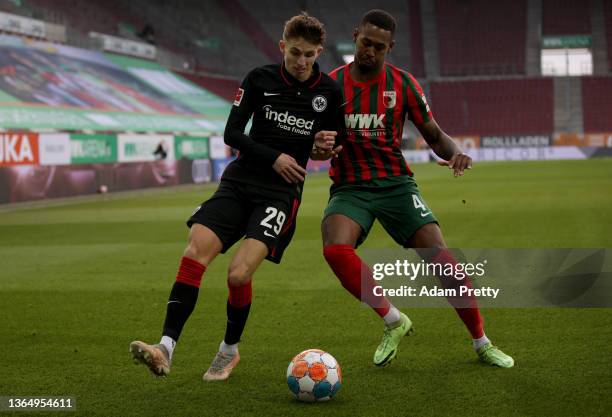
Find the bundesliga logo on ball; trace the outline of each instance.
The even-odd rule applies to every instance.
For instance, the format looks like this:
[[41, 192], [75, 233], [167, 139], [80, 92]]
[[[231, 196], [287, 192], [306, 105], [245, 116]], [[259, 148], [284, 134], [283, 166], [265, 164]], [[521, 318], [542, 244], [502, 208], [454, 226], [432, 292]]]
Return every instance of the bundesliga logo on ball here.
[[342, 379], [340, 366], [334, 357], [328, 353], [318, 349], [310, 349], [302, 352], [295, 356], [290, 363], [287, 370], [287, 381], [289, 388], [298, 400], [306, 402], [326, 401], [334, 397], [341, 387], [341, 381]]

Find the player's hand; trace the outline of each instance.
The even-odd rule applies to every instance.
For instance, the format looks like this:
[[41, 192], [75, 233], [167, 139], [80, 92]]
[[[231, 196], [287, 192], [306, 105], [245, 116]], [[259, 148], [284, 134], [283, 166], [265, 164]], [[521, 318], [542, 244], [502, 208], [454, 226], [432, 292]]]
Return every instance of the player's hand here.
[[276, 160], [272, 167], [284, 179], [289, 183], [299, 183], [304, 181], [307, 173], [305, 169], [300, 166], [294, 158], [289, 155], [282, 153]]
[[342, 149], [342, 145], [339, 145], [331, 150], [327, 151], [316, 148], [311, 151], [310, 158], [313, 160], [326, 160], [331, 158], [338, 157], [338, 155]]
[[468, 155], [464, 153], [457, 153], [452, 156], [450, 160], [446, 161], [442, 160], [437, 163], [442, 166], [446, 166], [454, 171], [454, 177], [463, 176], [465, 169], [472, 169], [472, 158]]
[[332, 151], [335, 143], [335, 139], [337, 135], [337, 131], [327, 131], [323, 130], [316, 133], [314, 141], [314, 147], [319, 150]]

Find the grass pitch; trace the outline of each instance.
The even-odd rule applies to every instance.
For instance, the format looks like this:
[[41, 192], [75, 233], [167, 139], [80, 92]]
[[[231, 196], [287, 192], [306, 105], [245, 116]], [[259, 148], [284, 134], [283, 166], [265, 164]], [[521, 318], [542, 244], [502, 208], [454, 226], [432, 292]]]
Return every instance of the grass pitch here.
[[[322, 259], [319, 225], [330, 181], [319, 173], [308, 178], [294, 240], [280, 266], [265, 263], [254, 277], [254, 302], [240, 349], [242, 361], [226, 383], [205, 383], [201, 379], [224, 333], [226, 292], [225, 274], [230, 256], [220, 256], [206, 272], [197, 306], [176, 348], [171, 377], [156, 380], [145, 367], [132, 365], [127, 345], [134, 338], [156, 343], [160, 336], [166, 302], [188, 234], [184, 222], [196, 206], [214, 192], [214, 185], [92, 198], [88, 200], [30, 208], [0, 208], [0, 273], [1, 363], [0, 396], [32, 396], [69, 395], [77, 398], [77, 412], [68, 415], [97, 416], [271, 416], [413, 415], [418, 416], [600, 416], [612, 414], [612, 309], [484, 309], [488, 336], [515, 359], [516, 367], [507, 371], [478, 364], [468, 334], [452, 309], [405, 309], [415, 324], [416, 334], [402, 342], [397, 360], [387, 369], [374, 368], [371, 358], [382, 333], [381, 321], [343, 290]], [[414, 166], [421, 193], [440, 220], [449, 247], [612, 247], [612, 159], [582, 161], [482, 163], [458, 180], [448, 170], [432, 165]], [[330, 351], [341, 363], [345, 383], [337, 398], [328, 403], [309, 405], [293, 400], [285, 384], [285, 369], [293, 354], [312, 347]], [[363, 247], [395, 247], [392, 241], [377, 225]]]

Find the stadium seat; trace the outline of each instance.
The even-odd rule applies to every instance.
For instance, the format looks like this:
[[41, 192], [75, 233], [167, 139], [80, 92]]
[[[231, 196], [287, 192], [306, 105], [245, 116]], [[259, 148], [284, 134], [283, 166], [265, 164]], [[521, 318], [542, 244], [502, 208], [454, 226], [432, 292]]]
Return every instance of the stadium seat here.
[[506, 135], [549, 134], [554, 130], [553, 115], [553, 79], [539, 79], [478, 80], [462, 81], [438, 81], [430, 83], [432, 112], [443, 129], [452, 135]]
[[582, 94], [584, 131], [587, 133], [595, 133], [612, 132], [612, 120], [610, 106], [612, 94], [612, 77], [582, 77]]
[[612, 71], [612, 0], [603, 0], [604, 12], [604, 16], [605, 32], [607, 47], [607, 54], [608, 58], [609, 70]]
[[224, 78], [189, 73], [177, 72], [181, 77], [185, 78], [211, 92], [231, 102], [233, 102], [235, 98], [237, 89], [240, 85], [240, 79]]
[[440, 73], [444, 76], [517, 74], [525, 74], [526, 14], [526, 1], [503, 0], [495, 2], [495, 8], [486, 0], [459, 1], [453, 0], [435, 0], [439, 49]]
[[590, 11], [589, 3], [583, 3], [570, 0], [543, 0], [542, 5], [543, 9], [542, 16], [542, 33], [544, 36], [559, 35], [567, 35], [590, 34], [591, 30]]

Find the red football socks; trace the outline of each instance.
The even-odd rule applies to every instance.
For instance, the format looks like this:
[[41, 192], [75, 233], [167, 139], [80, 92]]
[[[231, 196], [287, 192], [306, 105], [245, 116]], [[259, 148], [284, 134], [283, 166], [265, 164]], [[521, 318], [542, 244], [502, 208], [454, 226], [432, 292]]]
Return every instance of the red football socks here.
[[[462, 296], [459, 298], [448, 299], [450, 304], [452, 305], [474, 339], [480, 339], [484, 334], [484, 322], [477, 305], [476, 298], [472, 295], [468, 296]], [[428, 260], [429, 263], [436, 264], [450, 264], [455, 265], [458, 263], [451, 252], [447, 249], [442, 249], [435, 255]], [[452, 277], [439, 277], [444, 288], [453, 288], [457, 289], [457, 294], [461, 285], [472, 287], [469, 277], [459, 280]]]
[[226, 306], [227, 316], [227, 321], [224, 341], [226, 345], [234, 345], [239, 342], [248, 318], [250, 310], [252, 298], [252, 282], [250, 279], [247, 283], [237, 286], [232, 286], [228, 281], [229, 293], [228, 301]]
[[201, 283], [202, 277], [207, 267], [197, 261], [187, 257], [182, 257], [178, 272], [176, 277], [176, 281], [180, 282], [193, 287], [199, 288]]
[[252, 298], [252, 282], [251, 280], [246, 283], [242, 285], [238, 286], [233, 286], [228, 282], [229, 294], [228, 303], [233, 307], [240, 308], [245, 306], [251, 304]]
[[376, 283], [372, 276], [372, 272], [368, 265], [365, 264], [357, 254], [352, 246], [348, 245], [330, 245], [324, 247], [324, 257], [344, 288], [350, 292], [354, 297], [364, 302], [374, 309], [377, 314], [382, 318], [389, 312], [390, 306], [389, 302], [385, 297], [374, 295], [373, 290]]
[[200, 285], [206, 266], [192, 259], [186, 257], [182, 257], [177, 275], [170, 294], [167, 306], [166, 318], [164, 324], [163, 335], [171, 338], [177, 342], [185, 324], [196, 306]]

